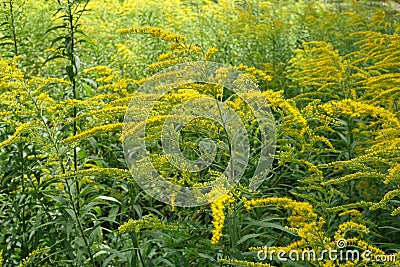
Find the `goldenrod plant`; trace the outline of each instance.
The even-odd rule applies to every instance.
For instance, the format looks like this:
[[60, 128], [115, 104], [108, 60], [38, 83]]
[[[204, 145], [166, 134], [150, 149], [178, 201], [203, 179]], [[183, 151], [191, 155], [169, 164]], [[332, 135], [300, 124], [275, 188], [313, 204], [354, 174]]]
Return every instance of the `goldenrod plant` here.
[[[190, 0], [89, 0], [30, 1], [6, 0], [1, 2], [0, 73], [0, 266], [333, 266], [400, 266], [400, 174], [399, 4], [395, 1], [326, 1]], [[236, 142], [248, 140], [249, 148], [242, 177], [234, 186], [226, 187], [227, 167], [233, 160], [231, 139], [224, 123], [203, 115], [174, 126], [179, 129], [178, 148], [188, 162], [194, 162], [207, 153], [214, 156], [206, 167], [179, 165], [163, 146], [166, 124], [170, 119], [190, 117], [191, 113], [176, 113], [204, 97], [212, 103], [224, 102], [225, 108], [233, 111], [246, 136]], [[182, 206], [177, 192], [171, 192], [168, 204], [155, 198], [139, 185], [127, 163], [124, 147], [128, 134], [138, 133], [138, 140], [145, 142], [147, 161], [164, 180], [184, 188], [200, 188], [214, 183], [218, 185], [208, 192], [197, 191], [199, 199], [204, 200], [200, 206]], [[263, 147], [261, 126], [251, 105], [258, 104], [259, 96], [268, 103], [276, 132], [274, 159], [267, 175], [261, 179], [253, 179]], [[168, 77], [168, 71], [184, 64], [213, 64], [219, 64], [212, 83], [193, 81], [175, 84]], [[228, 69], [244, 74], [231, 79], [234, 85], [250, 84], [258, 87], [260, 93], [253, 91], [238, 94], [218, 83], [229, 75]], [[127, 111], [139, 117], [146, 114], [146, 133], [140, 136], [140, 123], [126, 124]], [[156, 77], [164, 77], [153, 91], [147, 93], [142, 89]], [[145, 105], [155, 99], [154, 107], [147, 113]], [[212, 104], [197, 107], [212, 111]], [[156, 93], [167, 88], [168, 92], [161, 96]], [[151, 177], [144, 171], [141, 177]]]

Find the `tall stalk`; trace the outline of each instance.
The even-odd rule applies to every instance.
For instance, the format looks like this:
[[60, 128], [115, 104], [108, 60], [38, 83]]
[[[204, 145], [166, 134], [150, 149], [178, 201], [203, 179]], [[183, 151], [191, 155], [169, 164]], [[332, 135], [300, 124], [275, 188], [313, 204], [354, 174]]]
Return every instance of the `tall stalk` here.
[[[78, 74], [78, 68], [76, 64], [75, 56], [75, 34], [76, 28], [74, 22], [74, 16], [73, 12], [71, 8], [72, 4], [70, 0], [68, 0], [67, 11], [68, 18], [69, 36], [65, 39], [70, 41], [70, 44], [66, 43], [67, 53], [68, 58], [70, 63], [66, 67], [67, 74], [70, 79], [72, 85], [73, 99], [76, 100], [77, 98], [77, 84], [76, 77]], [[78, 161], [77, 158], [77, 149], [78, 148], [74, 147], [73, 152], [73, 168], [76, 173], [77, 170]], [[77, 133], [77, 123], [74, 119], [73, 126], [73, 135], [75, 136]], [[80, 193], [80, 189], [78, 179], [75, 179], [75, 184], [78, 196]], [[75, 105], [73, 108], [73, 118], [76, 118], [77, 114], [77, 108]], [[79, 202], [78, 200], [77, 205], [79, 211]]]
[[[12, 52], [12, 56], [15, 57], [19, 56], [18, 41], [17, 37], [16, 14], [15, 6], [13, 0], [8, 0], [7, 5], [8, 3], [8, 9], [9, 21], [5, 23], [8, 27], [9, 33], [11, 38]], [[29, 251], [28, 246], [27, 233], [26, 208], [26, 203], [22, 203], [20, 210], [20, 216], [22, 226], [21, 233], [22, 237], [21, 242], [22, 255], [23, 257], [27, 256]], [[25, 171], [26, 167], [25, 166], [24, 145], [20, 142], [17, 147], [18, 147], [18, 153], [20, 160], [20, 173], [22, 190], [22, 194], [25, 194], [26, 189], [24, 176], [27, 175]]]
[[[77, 53], [76, 44], [78, 43], [77, 34], [80, 32], [78, 28], [78, 22], [82, 15], [86, 10], [87, 5], [89, 1], [79, 2], [71, 0], [65, 1], [67, 2], [57, 1], [60, 7], [57, 13], [62, 11], [62, 15], [57, 18], [63, 21], [62, 25], [54, 27], [47, 31], [62, 29], [65, 31], [65, 36], [57, 37], [52, 43], [56, 43], [60, 42], [58, 49], [62, 51], [62, 56], [67, 60], [67, 64], [65, 67], [66, 74], [71, 84], [71, 91], [73, 100], [79, 99], [79, 94], [78, 90], [79, 60]], [[93, 254], [90, 247], [89, 241], [85, 233], [81, 218], [80, 196], [81, 192], [78, 178], [76, 175], [74, 180], [75, 194], [67, 177], [65, 181], [68, 196], [71, 201], [71, 205], [74, 216], [76, 219], [76, 226], [82, 238], [90, 259], [91, 266], [96, 266]], [[78, 170], [78, 154], [77, 147], [73, 148], [72, 170], [76, 173]], [[73, 125], [72, 134], [77, 136], [78, 128], [76, 120], [74, 120]], [[73, 119], [77, 118], [78, 110], [74, 105], [72, 117]], [[65, 174], [65, 169], [62, 170]]]
[[13, 1], [11, 0], [8, 1], [9, 6], [10, 16], [10, 26], [12, 38], [13, 44], [14, 56], [18, 56], [19, 54], [18, 50], [17, 35], [15, 21], [15, 16], [14, 12]]

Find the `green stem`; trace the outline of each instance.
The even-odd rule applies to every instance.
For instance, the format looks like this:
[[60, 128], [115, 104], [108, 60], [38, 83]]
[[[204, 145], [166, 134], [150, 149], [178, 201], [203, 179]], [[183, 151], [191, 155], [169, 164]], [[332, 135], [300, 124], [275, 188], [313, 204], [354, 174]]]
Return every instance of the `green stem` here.
[[[89, 254], [92, 266], [96, 266], [94, 260], [93, 256], [90, 249], [88, 240], [87, 239], [80, 219], [80, 215], [79, 211], [75, 205], [74, 202], [74, 197], [72, 194], [71, 188], [67, 178], [65, 178], [65, 183], [67, 187], [67, 192], [72, 204], [72, 209], [75, 216], [78, 224], [78, 228], [87, 249]], [[59, 149], [54, 135], [51, 131], [46, 122], [44, 118], [41, 110], [36, 101], [30, 93], [29, 94], [33, 100], [35, 107], [39, 113], [40, 114], [39, 116], [52, 142], [52, 143], [57, 155], [59, 155], [62, 172], [64, 174], [66, 173], [66, 169], [63, 163], [62, 156]]]
[[[26, 205], [22, 204], [22, 210], [21, 214], [22, 224], [22, 242], [21, 247], [23, 255], [26, 256], [28, 255], [27, 238], [27, 224], [25, 219], [26, 217], [25, 210], [25, 206]], [[18, 145], [21, 161], [21, 179], [22, 189], [22, 193], [25, 194], [25, 183], [24, 179], [25, 171], [25, 160], [23, 152], [23, 146], [20, 142]], [[28, 195], [24, 196], [27, 197]]]
[[[74, 17], [76, 10], [72, 12], [71, 8], [73, 4], [70, 0], [68, 0], [68, 10], [67, 8], [68, 16], [68, 21], [70, 45], [67, 52], [70, 63], [72, 70], [72, 75], [69, 76], [72, 84], [73, 99], [75, 100], [78, 98], [77, 93], [77, 85], [76, 76], [78, 72], [75, 59], [75, 34], [76, 28], [74, 22]], [[70, 185], [66, 178], [67, 191], [72, 203], [73, 212], [77, 220], [79, 230], [81, 234], [83, 240], [88, 252], [92, 266], [96, 266], [88, 241], [84, 232], [83, 226], [80, 219], [80, 205], [79, 201], [80, 191], [79, 181], [77, 176], [75, 176], [75, 183], [77, 199], [76, 200], [72, 194]], [[77, 151], [77, 147], [74, 147], [73, 152], [73, 168], [76, 174], [77, 170], [78, 160]], [[74, 121], [73, 126], [73, 135], [75, 136], [77, 133], [77, 123], [78, 122]], [[73, 118], [77, 118], [77, 108], [78, 107], [74, 106], [73, 113]], [[80, 16], [76, 19], [76, 23], [80, 17]], [[80, 11], [83, 13], [84, 9]]]
[[[77, 98], [77, 89], [76, 80], [77, 70], [75, 58], [75, 36], [74, 34], [76, 29], [74, 25], [74, 15], [71, 9], [71, 4], [69, 0], [68, 3], [68, 13], [69, 29], [70, 47], [68, 52], [68, 56], [70, 61], [70, 66], [72, 67], [73, 75], [70, 77], [72, 85], [73, 99], [76, 100]], [[78, 148], [74, 147], [73, 160], [74, 167], [75, 173], [77, 170], [77, 149]], [[75, 136], [77, 133], [77, 125], [76, 120], [74, 120], [73, 127], [73, 135]], [[76, 118], [77, 114], [77, 108], [78, 107], [74, 106], [73, 113], [73, 118]], [[76, 187], [79, 195], [79, 185], [80, 184], [76, 183]]]
[[17, 56], [19, 55], [17, 41], [17, 37], [15, 23], [14, 13], [13, 9], [13, 5], [12, 0], [9, 0], [10, 14], [11, 23], [11, 27], [13, 42], [14, 55]]
[[145, 267], [146, 266], [143, 259], [140, 249], [139, 244], [139, 240], [136, 232], [132, 232], [131, 234], [131, 238], [134, 248], [136, 251], [133, 255], [134, 258], [132, 260], [132, 267], [133, 267], [134, 263], [135, 265], [136, 259], [136, 252], [138, 256], [143, 267]]
[[353, 131], [352, 120], [349, 116], [348, 123], [349, 138], [348, 149], [348, 160], [351, 160], [353, 156], [352, 149], [353, 144], [354, 140]]
[[[353, 156], [352, 149], [353, 144], [354, 140], [353, 132], [352, 121], [351, 117], [349, 115], [348, 124], [349, 139], [348, 148], [348, 160], [351, 160]], [[352, 194], [353, 181], [350, 181], [348, 184], [348, 193], [350, 197]]]

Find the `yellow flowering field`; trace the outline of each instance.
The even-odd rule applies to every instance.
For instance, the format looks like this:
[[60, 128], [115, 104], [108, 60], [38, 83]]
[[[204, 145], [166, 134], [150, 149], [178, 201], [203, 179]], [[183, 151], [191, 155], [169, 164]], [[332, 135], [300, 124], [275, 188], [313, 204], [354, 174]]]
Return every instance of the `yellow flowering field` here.
[[398, 1], [334, 0], [57, 0], [3, 0], [0, 10], [0, 267], [29, 266], [147, 266], [400, 266], [400, 5]]

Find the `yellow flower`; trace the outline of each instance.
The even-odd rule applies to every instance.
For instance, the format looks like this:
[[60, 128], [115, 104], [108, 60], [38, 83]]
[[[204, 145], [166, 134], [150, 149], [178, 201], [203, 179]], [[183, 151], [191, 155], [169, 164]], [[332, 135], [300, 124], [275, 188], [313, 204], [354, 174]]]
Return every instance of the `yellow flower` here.
[[96, 66], [84, 70], [83, 72], [86, 73], [92, 72], [96, 72], [101, 75], [110, 75], [114, 72], [113, 71], [110, 67], [106, 66]]
[[155, 231], [160, 229], [175, 230], [177, 229], [177, 225], [163, 222], [156, 216], [152, 214], [143, 217], [142, 219], [138, 220], [134, 220], [130, 219], [129, 221], [118, 227], [119, 234], [134, 232], [138, 233], [139, 232], [143, 230], [150, 231]]
[[233, 194], [229, 193], [227, 194], [226, 194], [221, 198], [211, 203], [212, 217], [213, 215], [212, 225], [213, 223], [214, 229], [212, 230], [212, 234], [211, 243], [214, 244], [218, 244], [222, 236], [222, 230], [224, 225], [225, 217], [224, 211], [226, 203], [232, 203], [234, 200]]
[[152, 35], [153, 37], [157, 37], [165, 41], [170, 41], [181, 42], [186, 43], [186, 39], [183, 35], [177, 34], [174, 33], [168, 30], [162, 30], [164, 29], [148, 26], [145, 26], [141, 27], [136, 27], [121, 29], [119, 31], [120, 34], [137, 33], [146, 33]]
[[287, 209], [292, 211], [291, 215], [288, 217], [288, 221], [293, 225], [303, 225], [313, 221], [317, 218], [317, 214], [315, 213], [311, 204], [306, 202], [300, 202], [284, 197], [270, 197], [268, 198], [264, 198], [248, 200], [244, 198], [243, 203], [246, 209], [249, 210], [253, 207], [270, 206], [274, 206], [278, 208], [282, 208]]
[[50, 249], [46, 247], [44, 248], [37, 249], [33, 251], [25, 258], [22, 261], [18, 266], [19, 267], [25, 267], [30, 266], [33, 261], [35, 258], [37, 256], [49, 250]]
[[338, 216], [342, 217], [350, 214], [355, 217], [360, 217], [362, 216], [361, 212], [355, 209], [351, 209], [340, 213], [339, 214]]
[[210, 60], [218, 51], [218, 49], [213, 47], [208, 50], [207, 51], [204, 56], [203, 60], [206, 61]]

